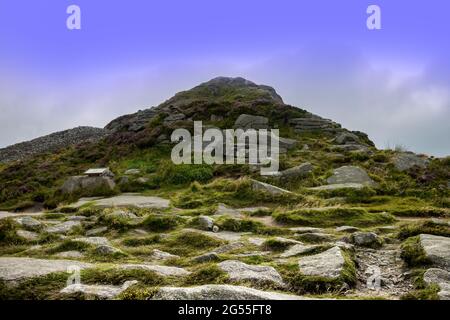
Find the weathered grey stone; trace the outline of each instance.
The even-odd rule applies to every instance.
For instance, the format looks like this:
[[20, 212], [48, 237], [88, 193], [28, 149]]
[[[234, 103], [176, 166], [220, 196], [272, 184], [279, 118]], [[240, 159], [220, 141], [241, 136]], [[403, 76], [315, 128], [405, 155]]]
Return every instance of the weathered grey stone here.
[[240, 128], [245, 130], [250, 129], [268, 129], [268, 118], [260, 116], [256, 116], [252, 115], [242, 114], [236, 119], [234, 127], [236, 128]]
[[226, 285], [205, 285], [202, 286], [182, 288], [176, 287], [161, 287], [158, 291], [152, 298], [154, 300], [310, 300], [310, 298], [280, 293], [258, 290], [249, 287]]
[[219, 202], [217, 209], [215, 213], [215, 215], [222, 215], [239, 216], [237, 217], [241, 216], [241, 213], [237, 210], [229, 207], [224, 204], [220, 203]]
[[138, 175], [142, 172], [138, 169], [129, 169], [125, 171], [124, 174], [127, 175]]
[[88, 263], [83, 263], [78, 261], [68, 260], [51, 260], [15, 257], [0, 257], [0, 279], [7, 281], [16, 281], [28, 278], [38, 277], [41, 276], [56, 272], [66, 272], [69, 266], [77, 266], [81, 269], [92, 267], [92, 265]]
[[320, 233], [305, 233], [297, 235], [297, 238], [301, 240], [301, 241], [312, 242], [323, 242], [330, 241], [332, 240], [332, 236], [328, 234]]
[[431, 220], [434, 224], [446, 226], [450, 226], [450, 221], [448, 221], [444, 219], [436, 218], [432, 218]]
[[313, 166], [309, 163], [304, 163], [300, 165], [277, 173], [274, 177], [286, 181], [291, 181], [306, 177], [307, 176], [313, 171]]
[[71, 241], [78, 242], [80, 242], [95, 246], [99, 246], [103, 245], [108, 246], [110, 245], [110, 243], [108, 239], [104, 237], [83, 237], [79, 238], [76, 238]]
[[226, 253], [231, 251], [239, 249], [245, 246], [245, 244], [241, 242], [232, 242], [232, 243], [221, 246], [215, 249], [214, 252], [220, 254]]
[[336, 246], [324, 252], [315, 255], [302, 257], [299, 261], [299, 268], [301, 273], [305, 275], [312, 276], [318, 276], [335, 279], [340, 276], [344, 266], [345, 261], [340, 248]]
[[409, 169], [415, 166], [422, 168], [424, 168], [429, 164], [429, 160], [423, 157], [421, 157], [411, 152], [402, 152], [404, 153], [397, 154], [393, 159], [394, 164], [397, 170], [402, 171], [404, 171]]
[[72, 250], [74, 251], [69, 251], [61, 252], [54, 255], [59, 258], [72, 259], [80, 259], [84, 257], [84, 254], [78, 251]]
[[301, 244], [301, 242], [293, 239], [291, 239], [280, 237], [276, 237], [273, 239], [279, 242], [284, 244], [289, 245]]
[[140, 184], [145, 184], [150, 181], [150, 179], [145, 177], [140, 177], [136, 179], [136, 182]]
[[24, 216], [24, 217], [17, 218], [14, 220], [25, 228], [25, 229], [30, 230], [38, 230], [42, 227], [42, 223], [39, 221], [33, 218], [28, 216]]
[[280, 258], [287, 258], [298, 255], [304, 254], [312, 251], [318, 247], [318, 245], [309, 245], [299, 244], [295, 244], [295, 245], [291, 247], [282, 253], [280, 254]]
[[214, 225], [214, 221], [211, 217], [207, 216], [200, 216], [197, 218], [197, 222], [198, 224], [200, 229], [205, 230], [212, 230], [212, 229]]
[[150, 109], [140, 110], [136, 113], [122, 116], [112, 121], [105, 127], [109, 132], [128, 131], [136, 132], [145, 129], [148, 125], [149, 121], [154, 118], [157, 114], [154, 108], [148, 108]]
[[440, 300], [450, 300], [450, 272], [441, 269], [435, 268], [429, 268], [424, 274], [423, 278], [424, 282], [428, 284], [428, 285], [435, 284], [439, 286], [440, 290], [438, 293]]
[[271, 209], [267, 207], [259, 206], [261, 207], [252, 207], [240, 208], [236, 210], [243, 214], [248, 213], [254, 213], [260, 211], [270, 212]]
[[359, 143], [359, 137], [356, 135], [352, 133], [348, 132], [342, 132], [338, 134], [333, 141], [334, 143], [339, 144], [358, 143]]
[[287, 190], [271, 185], [266, 183], [255, 180], [251, 180], [252, 182], [252, 189], [255, 191], [260, 191], [267, 192], [273, 195], [290, 194], [291, 192]]
[[311, 227], [291, 227], [293, 228], [289, 228], [289, 230], [293, 231], [298, 234], [307, 233], [322, 233], [323, 231], [323, 229]]
[[195, 257], [192, 259], [194, 262], [201, 263], [215, 261], [221, 260], [220, 259], [216, 252], [209, 252], [211, 253], [206, 253], [202, 255]]
[[96, 228], [89, 230], [86, 232], [86, 236], [93, 236], [101, 234], [107, 231], [109, 229], [106, 227], [100, 227]]
[[60, 293], [65, 294], [69, 294], [82, 293], [91, 296], [93, 296], [99, 299], [110, 300], [115, 298], [121, 293], [133, 285], [137, 284], [139, 281], [134, 280], [132, 281], [126, 281], [122, 286], [100, 285], [96, 285], [74, 284], [70, 285], [61, 290]]
[[151, 257], [156, 260], [163, 260], [179, 258], [179, 256], [168, 253], [157, 249], [154, 249]]
[[104, 190], [108, 190], [112, 191], [115, 187], [115, 183], [113, 179], [109, 177], [105, 176], [72, 176], [67, 179], [64, 183], [60, 189], [63, 194], [72, 194], [76, 192], [83, 191], [88, 192], [93, 191]]
[[429, 260], [436, 266], [443, 268], [450, 271], [450, 238], [446, 237], [426, 234], [420, 234], [420, 243], [424, 250], [427, 258]]
[[29, 231], [23, 230], [17, 230], [17, 232], [16, 232], [18, 236], [23, 238], [29, 241], [33, 241], [38, 239], [39, 237], [39, 235], [37, 233]]
[[74, 230], [75, 228], [80, 227], [81, 227], [81, 222], [79, 221], [66, 221], [46, 228], [46, 232], [51, 233], [61, 234], [65, 234], [70, 232]]
[[[249, 233], [238, 232], [226, 231], [222, 231], [220, 232], [214, 231], [215, 225], [213, 229], [213, 231], [201, 231], [202, 234], [218, 239], [228, 241], [239, 241], [243, 235], [245, 235]], [[185, 230], [190, 230], [188, 229], [187, 229]]]
[[114, 255], [119, 254], [123, 255], [124, 254], [120, 249], [113, 247], [109, 245], [98, 245], [94, 252], [100, 255]]
[[338, 168], [333, 171], [333, 175], [327, 179], [327, 183], [331, 185], [333, 184], [356, 183], [358, 183], [369, 186], [373, 186], [377, 184], [368, 176], [368, 175], [362, 168], [354, 166], [345, 166]]
[[373, 153], [372, 152], [367, 146], [359, 144], [355, 144], [351, 143], [352, 144], [336, 145], [330, 146], [330, 150], [334, 152], [356, 152], [369, 155]]
[[156, 265], [140, 264], [127, 264], [123, 265], [119, 266], [120, 269], [131, 270], [143, 270], [155, 272], [157, 274], [163, 276], [174, 276], [176, 277], [190, 275], [188, 274], [192, 273], [182, 268], [169, 266]]
[[212, 114], [210, 118], [210, 120], [214, 122], [217, 121], [221, 121], [223, 120], [223, 116], [219, 115]]
[[365, 247], [377, 248], [381, 247], [382, 243], [378, 235], [372, 232], [356, 232], [351, 235], [351, 240], [355, 245]]
[[77, 144], [83, 144], [87, 142], [94, 142], [99, 140], [108, 134], [107, 130], [97, 128], [82, 126], [84, 127], [78, 127], [71, 129], [57, 132], [28, 141], [16, 144], [0, 149], [0, 163], [6, 163], [12, 161], [26, 159], [37, 154], [42, 154], [50, 152], [56, 152], [61, 149]]
[[359, 228], [351, 226], [339, 226], [341, 227], [337, 227], [336, 230], [337, 232], [341, 232], [352, 233], [359, 231]]
[[[138, 194], [124, 194], [109, 198], [97, 199], [93, 199], [89, 200], [92, 204], [93, 207], [102, 208], [127, 207], [150, 208], [162, 209], [169, 208], [170, 204], [169, 200], [158, 197], [147, 196], [143, 196]], [[77, 204], [73, 205], [77, 207]]]
[[217, 264], [223, 271], [227, 273], [231, 281], [250, 281], [263, 284], [264, 283], [272, 283], [283, 288], [285, 285], [281, 277], [277, 271], [273, 267], [267, 266], [263, 266], [249, 265], [239, 261], [233, 260], [228, 260]]

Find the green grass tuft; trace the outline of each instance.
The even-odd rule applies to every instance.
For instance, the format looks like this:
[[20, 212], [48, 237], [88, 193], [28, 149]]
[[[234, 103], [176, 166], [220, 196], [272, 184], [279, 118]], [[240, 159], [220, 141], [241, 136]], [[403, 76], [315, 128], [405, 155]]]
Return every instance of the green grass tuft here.
[[350, 225], [358, 227], [366, 227], [376, 225], [381, 225], [395, 222], [395, 218], [389, 214], [383, 213], [368, 213], [365, 209], [357, 208], [326, 208], [318, 210], [308, 209], [301, 209], [285, 212], [276, 211], [272, 215], [277, 222], [285, 224], [303, 226], [309, 226], [330, 227], [344, 225]]

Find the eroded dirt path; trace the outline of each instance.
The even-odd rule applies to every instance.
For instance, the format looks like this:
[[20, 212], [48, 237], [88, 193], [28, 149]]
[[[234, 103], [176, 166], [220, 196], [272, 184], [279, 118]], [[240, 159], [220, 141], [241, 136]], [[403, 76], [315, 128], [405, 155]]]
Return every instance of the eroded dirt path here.
[[384, 244], [381, 249], [360, 248], [356, 248], [357, 275], [358, 279], [354, 294], [358, 296], [375, 296], [393, 299], [398, 299], [403, 295], [409, 292], [413, 287], [411, 280], [406, 275], [407, 270], [405, 265], [400, 256], [400, 243]]

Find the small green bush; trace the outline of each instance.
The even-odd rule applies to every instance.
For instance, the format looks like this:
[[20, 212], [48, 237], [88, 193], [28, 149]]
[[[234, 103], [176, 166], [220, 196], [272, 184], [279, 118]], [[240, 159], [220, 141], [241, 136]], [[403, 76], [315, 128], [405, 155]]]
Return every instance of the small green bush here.
[[288, 243], [283, 241], [280, 241], [276, 239], [269, 239], [265, 241], [262, 246], [265, 249], [263, 250], [268, 250], [278, 252], [286, 250], [291, 244]]
[[398, 238], [402, 240], [415, 236], [422, 234], [430, 234], [440, 236], [450, 237], [450, 225], [436, 223], [432, 221], [426, 221], [417, 223], [403, 225], [400, 229], [398, 233]]
[[394, 217], [389, 214], [383, 213], [370, 213], [361, 208], [326, 208], [317, 210], [307, 209], [301, 209], [285, 212], [276, 211], [272, 215], [277, 222], [285, 224], [304, 226], [313, 226], [330, 227], [344, 225], [350, 225], [358, 227], [363, 227], [391, 223], [395, 221]]
[[411, 237], [404, 241], [401, 246], [401, 256], [409, 266], [417, 266], [426, 265], [430, 263], [426, 256], [424, 250], [421, 245], [419, 236], [414, 236], [416, 237]]
[[16, 245], [26, 243], [25, 239], [22, 238], [17, 235], [18, 225], [18, 224], [11, 219], [9, 218], [5, 218], [7, 219], [1, 219], [0, 222], [0, 244], [12, 245]]

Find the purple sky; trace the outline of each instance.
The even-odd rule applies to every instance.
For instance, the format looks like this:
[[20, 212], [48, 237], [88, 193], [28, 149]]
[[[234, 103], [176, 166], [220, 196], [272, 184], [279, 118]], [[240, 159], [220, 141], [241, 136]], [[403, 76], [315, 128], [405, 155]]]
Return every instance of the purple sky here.
[[[273, 86], [286, 102], [342, 123], [348, 129], [366, 131], [380, 148], [400, 144], [414, 151], [441, 156], [450, 154], [450, 60], [450, 3], [446, 0], [387, 0], [309, 0], [176, 0], [0, 0], [0, 147], [55, 131], [82, 125], [103, 126], [117, 116], [158, 104], [174, 94], [217, 76], [241, 76], [258, 83]], [[371, 4], [380, 5], [382, 12], [382, 31], [369, 31], [366, 27], [366, 7]], [[82, 12], [82, 31], [69, 31], [66, 27], [66, 8], [72, 4], [80, 5]]]

